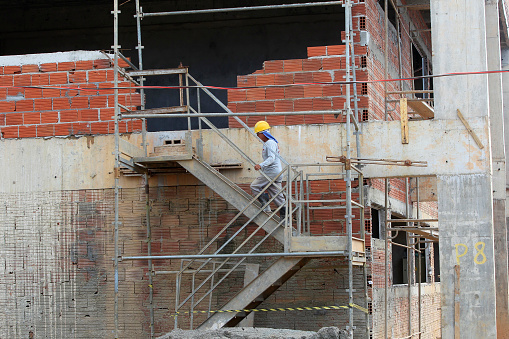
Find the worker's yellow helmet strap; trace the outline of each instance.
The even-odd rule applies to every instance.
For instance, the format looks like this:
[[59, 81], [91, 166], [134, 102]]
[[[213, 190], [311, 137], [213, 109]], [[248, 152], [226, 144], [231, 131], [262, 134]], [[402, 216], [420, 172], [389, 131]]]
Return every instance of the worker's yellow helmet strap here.
[[270, 129], [270, 128], [269, 124], [265, 121], [258, 121], [255, 125], [254, 129], [255, 133], [257, 133]]

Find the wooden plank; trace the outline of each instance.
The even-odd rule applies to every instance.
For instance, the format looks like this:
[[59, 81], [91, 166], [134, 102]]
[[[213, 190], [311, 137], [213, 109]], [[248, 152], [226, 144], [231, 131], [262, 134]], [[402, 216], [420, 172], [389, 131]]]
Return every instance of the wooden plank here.
[[467, 121], [463, 116], [459, 109], [457, 109], [457, 114], [460, 119], [464, 125], [468, 132], [473, 138], [476, 143], [480, 149], [483, 149], [484, 147], [482, 143]]
[[400, 110], [401, 132], [401, 140], [402, 144], [408, 144], [409, 142], [409, 138], [408, 117], [408, 113], [407, 98], [401, 98], [400, 101]]
[[138, 115], [143, 114], [162, 114], [183, 113], [187, 113], [187, 106], [176, 106], [174, 107], [169, 107], [153, 109], [138, 110], [134, 111], [130, 111], [122, 113], [123, 116], [129, 116], [130, 114], [134, 114]]
[[126, 155], [129, 157], [143, 157], [146, 155], [145, 154], [144, 150], [120, 138], [119, 139], [119, 148], [121, 153]]
[[408, 106], [411, 108], [418, 114], [422, 117], [426, 119], [430, 119], [434, 118], [434, 112], [433, 108], [426, 103], [422, 101], [408, 101]]
[[455, 318], [454, 325], [455, 329], [454, 333], [454, 339], [460, 339], [460, 267], [459, 265], [455, 265], [455, 271], [454, 292], [454, 312]]
[[130, 71], [126, 72], [128, 75], [133, 76], [147, 76], [160, 75], [179, 74], [183, 74], [187, 73], [187, 68], [185, 67], [183, 68], [162, 69], [144, 70]]

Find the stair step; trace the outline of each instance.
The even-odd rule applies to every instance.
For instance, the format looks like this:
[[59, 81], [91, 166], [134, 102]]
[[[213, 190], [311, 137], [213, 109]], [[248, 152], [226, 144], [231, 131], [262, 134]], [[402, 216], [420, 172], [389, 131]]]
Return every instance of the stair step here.
[[132, 111], [128, 111], [121, 114], [124, 116], [128, 116], [132, 114], [140, 115], [141, 114], [158, 114], [187, 113], [188, 111], [188, 106], [175, 106], [171, 107], [167, 107], [151, 109], [140, 110]]
[[127, 71], [126, 73], [131, 76], [149, 76], [160, 75], [181, 74], [185, 74], [189, 71], [187, 67], [183, 67], [181, 68], [159, 69], [145, 70]]

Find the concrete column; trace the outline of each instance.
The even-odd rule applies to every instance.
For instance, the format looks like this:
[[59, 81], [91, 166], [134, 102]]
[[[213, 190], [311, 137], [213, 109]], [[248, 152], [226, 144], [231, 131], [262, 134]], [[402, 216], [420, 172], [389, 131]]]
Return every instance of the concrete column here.
[[[444, 164], [448, 174], [438, 174], [437, 178], [440, 237], [441, 290], [442, 294], [442, 338], [455, 338], [455, 325], [459, 326], [460, 338], [496, 338], [496, 301], [492, 181], [491, 168], [487, 168], [484, 172], [473, 174], [465, 174], [467, 170], [460, 167], [456, 168], [453, 161], [448, 162], [444, 156]], [[483, 71], [488, 69], [487, 54], [485, 9], [486, 1], [472, 0], [457, 0], [453, 1], [431, 0], [432, 41], [433, 45], [433, 70], [435, 74], [470, 71]], [[474, 75], [439, 78], [434, 80], [435, 98], [435, 119], [440, 120], [458, 119], [456, 110], [460, 109], [467, 120], [478, 117], [485, 118], [485, 126], [482, 133], [489, 138], [489, 95], [487, 75]], [[488, 141], [481, 150], [471, 139], [471, 146], [486, 159], [491, 159], [491, 146]], [[459, 297], [455, 299], [456, 265], [460, 266]], [[455, 302], [460, 304], [459, 313], [455, 314]]]
[[[505, 215], [506, 201], [506, 172], [504, 126], [502, 84], [502, 74], [491, 74], [488, 76], [491, 138], [493, 189], [494, 237], [495, 252], [496, 298], [497, 332], [498, 338], [503, 339], [509, 338], [508, 269], [507, 231]], [[499, 24], [499, 0], [488, 0], [486, 4], [486, 20], [488, 63], [488, 69], [493, 70], [501, 69], [500, 31]]]

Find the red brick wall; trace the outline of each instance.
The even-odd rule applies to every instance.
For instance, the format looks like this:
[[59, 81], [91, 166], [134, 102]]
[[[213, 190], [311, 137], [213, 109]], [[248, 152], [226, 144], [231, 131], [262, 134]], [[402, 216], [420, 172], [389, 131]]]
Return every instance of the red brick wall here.
[[[35, 64], [28, 64], [20, 66], [0, 66], [0, 134], [2, 138], [23, 138], [106, 134], [113, 133], [114, 127], [113, 119], [114, 111], [113, 79], [114, 75], [112, 65], [108, 58], [92, 60], [62, 62]], [[119, 86], [129, 88], [119, 90], [119, 103], [134, 110], [141, 104], [141, 98], [131, 82], [125, 81], [121, 76]], [[120, 133], [141, 131], [141, 120], [128, 119], [120, 121]]]

